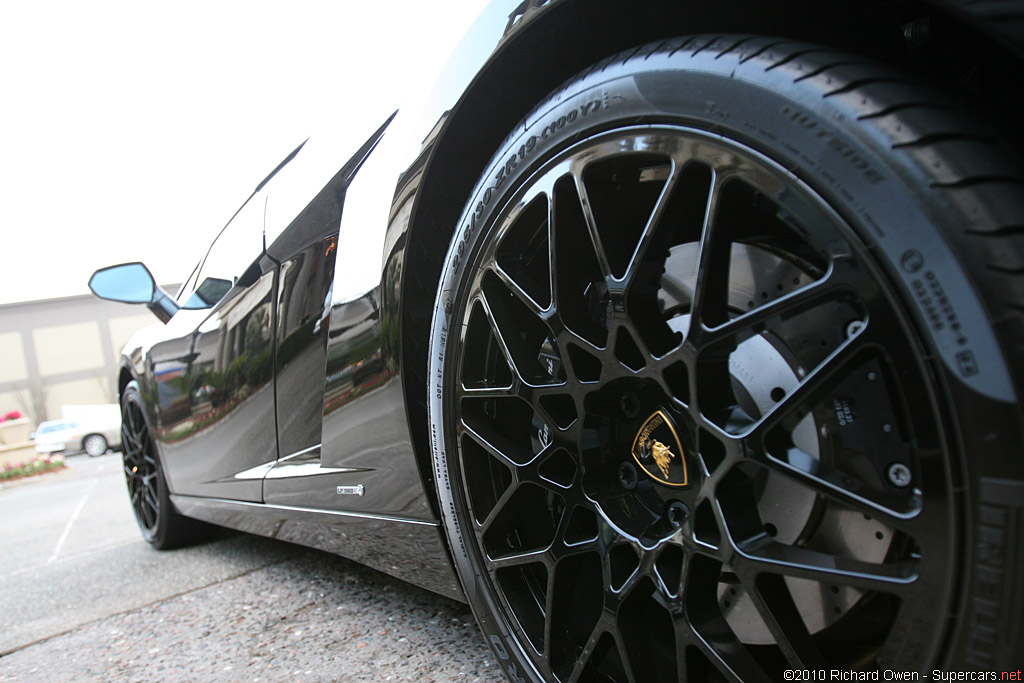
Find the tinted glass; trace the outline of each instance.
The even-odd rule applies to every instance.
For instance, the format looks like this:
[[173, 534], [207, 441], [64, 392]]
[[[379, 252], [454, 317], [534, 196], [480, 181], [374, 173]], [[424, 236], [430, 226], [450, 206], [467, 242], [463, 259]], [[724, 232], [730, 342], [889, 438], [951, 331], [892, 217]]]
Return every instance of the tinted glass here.
[[189, 299], [184, 303], [183, 308], [190, 309], [198, 309], [209, 308], [220, 300], [230, 290], [233, 285], [231, 281], [213, 278], [207, 278], [195, 291]]
[[67, 430], [68, 429], [73, 429], [77, 427], [77, 423], [63, 422], [58, 422], [60, 423], [46, 424], [42, 425], [38, 431], [39, 434], [44, 434]]
[[102, 269], [95, 272], [89, 282], [90, 289], [101, 298], [129, 303], [148, 303], [152, 300], [155, 286], [153, 278], [146, 267], [140, 263], [129, 263]]

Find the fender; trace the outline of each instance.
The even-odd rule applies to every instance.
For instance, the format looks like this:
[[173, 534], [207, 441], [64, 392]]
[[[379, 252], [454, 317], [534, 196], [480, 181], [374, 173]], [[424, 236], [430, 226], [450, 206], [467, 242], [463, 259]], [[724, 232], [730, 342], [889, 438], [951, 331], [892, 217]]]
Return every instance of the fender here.
[[[394, 406], [390, 420], [410, 432], [394, 461], [404, 485], [421, 490], [436, 517], [426, 423], [426, 337], [442, 261], [459, 215], [478, 174], [496, 147], [533, 104], [579, 70], [605, 56], [648, 41], [690, 33], [733, 32], [763, 33], [830, 45], [854, 52], [866, 52], [880, 61], [906, 60], [906, 39], [888, 1], [845, 0], [834, 3], [738, 0], [678, 2], [644, 0], [626, 5], [609, 0], [591, 0], [583, 13], [578, 0], [497, 0], [486, 7], [452, 55], [429, 97], [402, 109], [383, 140], [349, 188], [339, 236], [339, 255], [332, 289], [334, 311], [375, 291], [388, 340], [381, 340], [377, 353], [403, 387], [405, 416]], [[1024, 2], [1018, 0], [980, 7], [963, 0], [930, 0], [934, 13], [963, 31], [1002, 46], [1018, 64], [1024, 53], [1024, 29], [1006, 18], [1024, 15]], [[331, 356], [345, 356], [332, 331]], [[550, 48], [557, 41], [557, 56]]]

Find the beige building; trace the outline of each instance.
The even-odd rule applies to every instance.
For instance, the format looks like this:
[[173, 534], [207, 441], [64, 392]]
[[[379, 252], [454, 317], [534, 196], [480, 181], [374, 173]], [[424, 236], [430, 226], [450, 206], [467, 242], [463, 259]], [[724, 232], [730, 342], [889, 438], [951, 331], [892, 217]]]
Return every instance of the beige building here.
[[116, 401], [117, 360], [121, 349], [131, 334], [139, 328], [159, 322], [144, 306], [122, 304], [101, 300], [90, 294], [55, 299], [0, 305], [0, 416], [12, 410], [19, 410], [34, 423], [61, 417], [61, 406], [106, 403]]

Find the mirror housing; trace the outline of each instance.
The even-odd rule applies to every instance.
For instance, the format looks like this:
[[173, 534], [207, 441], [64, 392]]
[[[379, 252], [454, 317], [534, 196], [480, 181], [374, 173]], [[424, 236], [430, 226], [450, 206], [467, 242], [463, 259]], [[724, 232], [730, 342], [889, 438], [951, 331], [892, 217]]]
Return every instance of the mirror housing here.
[[152, 275], [146, 266], [139, 261], [102, 268], [94, 272], [89, 281], [88, 286], [95, 295], [102, 299], [135, 304], [145, 304], [165, 325], [180, 308], [173, 298], [157, 285]]

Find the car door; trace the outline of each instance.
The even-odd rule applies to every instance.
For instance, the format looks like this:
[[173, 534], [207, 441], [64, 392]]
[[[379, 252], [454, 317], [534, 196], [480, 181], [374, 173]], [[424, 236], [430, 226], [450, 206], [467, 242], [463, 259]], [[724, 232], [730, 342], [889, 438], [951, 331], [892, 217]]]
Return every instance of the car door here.
[[[333, 495], [334, 487], [328, 479], [340, 470], [322, 467], [321, 448], [323, 392], [327, 362], [326, 354], [331, 291], [339, 241], [338, 232], [345, 187], [351, 170], [347, 164], [292, 218], [288, 210], [279, 215], [290, 217], [267, 225], [268, 253], [279, 265], [275, 323], [276, 337], [275, 361], [279, 463], [268, 472], [264, 485], [265, 503], [306, 507], [328, 507], [311, 491], [329, 489]], [[300, 162], [287, 170], [274, 184], [275, 208], [288, 205], [287, 196], [308, 196], [306, 188], [316, 185], [317, 167], [304, 164]]]
[[152, 381], [157, 393], [156, 432], [171, 490], [177, 494], [262, 502], [262, 476], [277, 459], [273, 380], [274, 328], [274, 300], [276, 265], [263, 251], [263, 223], [266, 195], [256, 192], [213, 242], [197, 273], [178, 298], [183, 308], [169, 321], [167, 340], [154, 345], [150, 350]]

